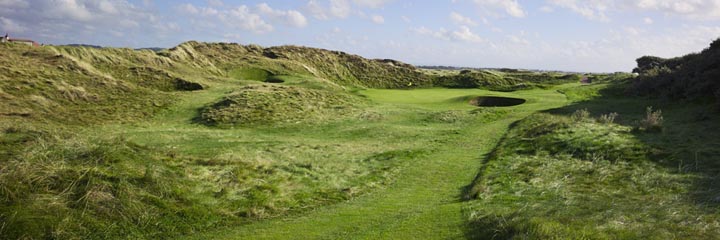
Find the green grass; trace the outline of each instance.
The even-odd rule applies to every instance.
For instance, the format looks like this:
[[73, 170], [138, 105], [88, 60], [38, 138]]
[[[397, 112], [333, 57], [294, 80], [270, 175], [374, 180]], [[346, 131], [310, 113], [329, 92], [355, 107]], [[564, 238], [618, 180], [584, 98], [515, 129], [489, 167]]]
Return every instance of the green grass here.
[[[465, 221], [462, 212], [461, 189], [475, 173], [481, 162], [479, 158], [491, 150], [513, 121], [520, 119], [535, 111], [561, 106], [566, 102], [563, 95], [550, 91], [523, 91], [512, 94], [491, 92], [482, 90], [423, 89], [417, 90], [381, 90], [371, 89], [358, 92], [376, 104], [370, 110], [382, 115], [381, 120], [366, 122], [356, 130], [373, 134], [369, 141], [386, 144], [412, 144], [423, 153], [400, 159], [400, 169], [386, 186], [348, 201], [302, 214], [293, 215], [287, 218], [275, 218], [198, 235], [193, 238], [264, 239], [340, 239], [354, 238], [409, 239], [413, 238], [434, 239], [461, 238], [465, 235]], [[482, 95], [498, 95], [525, 98], [529, 100], [529, 104], [506, 108], [483, 108], [479, 110], [461, 99]], [[334, 134], [338, 129], [330, 128], [324, 131], [325, 138], [346, 138], [356, 136], [342, 131]], [[410, 134], [396, 139], [377, 138], [394, 135], [400, 131]], [[303, 136], [313, 135], [303, 131]]]
[[[700, 239], [714, 238], [720, 230], [713, 190], [717, 186], [714, 181], [718, 168], [713, 156], [718, 142], [709, 136], [714, 135], [710, 129], [718, 125], [707, 111], [713, 106], [652, 101], [624, 97], [617, 93], [613, 85], [602, 84], [570, 88], [562, 90], [575, 103], [565, 107], [534, 115], [517, 123], [493, 152], [486, 160], [469, 194], [478, 198], [465, 210], [470, 220], [468, 234], [475, 238], [530, 239]], [[662, 109], [665, 120], [663, 132], [647, 132], [635, 130], [645, 114], [645, 107], [652, 104]], [[615, 123], [597, 121], [598, 116], [612, 112], [620, 113]], [[591, 116], [580, 118], [570, 116], [582, 109], [587, 109]], [[702, 144], [697, 139], [705, 139]]]
[[240, 68], [234, 69], [228, 72], [229, 77], [234, 78], [240, 80], [244, 80], [265, 81], [274, 75], [270, 72], [268, 70], [257, 68], [246, 67], [244, 68]]
[[[512, 83], [497, 82], [501, 90], [522, 81], [542, 85], [542, 89], [499, 92], [485, 90], [431, 88], [431, 77], [399, 62], [363, 59], [350, 54], [290, 46], [263, 49], [257, 46], [189, 42], [160, 52], [89, 48], [0, 46], [6, 55], [0, 62], [0, 219], [0, 238], [174, 238], [185, 234], [192, 238], [337, 239], [579, 238], [691, 238], [704, 239], [718, 236], [718, 183], [720, 143], [716, 135], [720, 125], [714, 106], [693, 102], [671, 102], [622, 96], [623, 76], [594, 76], [601, 84], [548, 86], [542, 80], [552, 76], [551, 84], [575, 81], [577, 76], [520, 72], [497, 72]], [[527, 99], [526, 104], [499, 108], [475, 107], [468, 102], [481, 95]], [[661, 109], [664, 122], [652, 122], [654, 131], [648, 131], [645, 108]], [[177, 76], [188, 82], [202, 84], [204, 90], [185, 92], [173, 85]], [[419, 90], [360, 89], [364, 87], [407, 88], [409, 81]], [[453, 75], [454, 71], [434, 71], [436, 77]], [[206, 124], [208, 119], [223, 119], [222, 124]]]

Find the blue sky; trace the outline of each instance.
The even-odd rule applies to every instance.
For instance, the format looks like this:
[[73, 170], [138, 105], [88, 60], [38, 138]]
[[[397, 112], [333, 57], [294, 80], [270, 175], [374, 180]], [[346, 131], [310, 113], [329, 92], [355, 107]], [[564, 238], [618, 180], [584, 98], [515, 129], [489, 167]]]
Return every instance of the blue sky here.
[[447, 0], [425, 1], [377, 0], [312, 0], [278, 1], [183, 0], [177, 1], [143, 0], [0, 0], [0, 31], [10, 33], [11, 37], [30, 38], [46, 44], [82, 43], [118, 47], [171, 47], [185, 41], [232, 42], [270, 46], [290, 44], [338, 50], [373, 58], [391, 58], [419, 65], [444, 65], [478, 67], [498, 67], [599, 72], [630, 71], [635, 65], [634, 59], [644, 55], [671, 57], [702, 50], [720, 36], [720, 0], [532, 0]]

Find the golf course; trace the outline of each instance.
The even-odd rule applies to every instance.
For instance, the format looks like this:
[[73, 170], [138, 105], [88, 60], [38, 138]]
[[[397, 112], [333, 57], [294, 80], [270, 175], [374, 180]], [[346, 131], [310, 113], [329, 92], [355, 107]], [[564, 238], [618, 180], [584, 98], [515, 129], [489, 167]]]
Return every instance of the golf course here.
[[389, 59], [370, 59], [346, 52], [290, 45], [270, 47], [232, 43], [184, 42], [171, 48], [137, 49], [70, 45], [36, 46], [16, 41], [0, 43], [0, 225], [0, 239], [716, 239], [720, 234], [720, 160], [720, 83], [720, 39], [701, 52], [674, 58], [640, 57], [633, 72], [600, 73], [493, 68], [420, 67]]

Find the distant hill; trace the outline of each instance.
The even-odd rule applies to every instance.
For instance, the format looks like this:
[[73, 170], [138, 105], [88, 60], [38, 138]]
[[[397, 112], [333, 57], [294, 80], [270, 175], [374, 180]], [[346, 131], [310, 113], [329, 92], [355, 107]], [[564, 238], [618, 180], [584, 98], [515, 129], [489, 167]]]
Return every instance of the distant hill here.
[[638, 66], [633, 71], [639, 75], [628, 90], [631, 93], [641, 95], [648, 95], [666, 97], [672, 99], [687, 99], [691, 100], [712, 99], [720, 103], [720, 38], [711, 43], [710, 46], [699, 53], [694, 53], [679, 57], [667, 59], [651, 56], [645, 56], [637, 59]]
[[103, 48], [102, 46], [86, 44], [67, 44], [65, 45], [60, 45], [63, 46], [77, 47], [81, 47], [98, 48]]
[[149, 47], [147, 48], [137, 48], [134, 50], [148, 50], [157, 52], [160, 51], [164, 50], [167, 48], [153, 47]]

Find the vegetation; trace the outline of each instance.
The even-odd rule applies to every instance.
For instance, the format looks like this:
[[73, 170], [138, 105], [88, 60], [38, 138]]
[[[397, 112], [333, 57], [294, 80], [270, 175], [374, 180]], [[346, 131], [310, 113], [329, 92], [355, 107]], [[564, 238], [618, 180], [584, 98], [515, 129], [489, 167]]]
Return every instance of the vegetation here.
[[693, 53], [681, 57], [666, 59], [650, 56], [645, 56], [637, 59], [638, 66], [632, 71], [639, 74], [639, 75], [633, 83], [632, 87], [628, 89], [629, 92], [639, 95], [650, 95], [673, 99], [705, 100], [703, 101], [714, 100], [720, 104], [720, 84], [717, 80], [720, 75], [720, 40], [715, 40], [710, 46], [699, 53]]
[[[674, 238], [697, 239], [713, 238], [718, 231], [717, 225], [718, 217], [711, 191], [716, 183], [710, 183], [716, 174], [715, 162], [711, 160], [712, 145], [719, 143], [714, 140], [700, 144], [695, 138], [710, 139], [713, 132], [701, 133], [718, 124], [705, 115], [709, 105], [663, 104], [663, 114], [648, 107], [643, 111], [650, 101], [622, 96], [622, 88], [601, 84], [563, 90], [575, 103], [559, 109], [533, 115], [517, 123], [488, 157], [467, 195], [473, 199], [466, 213], [469, 219], [468, 235], [474, 238], [529, 239], [585, 238], [598, 239], [661, 239]], [[661, 134], [651, 129], [662, 128], [666, 130]], [[643, 131], [634, 131], [638, 123]]]
[[[720, 167], [714, 160], [718, 153], [716, 106], [704, 101], [720, 96], [713, 80], [716, 42], [703, 52], [676, 59], [639, 58], [638, 78], [626, 73], [578, 74], [513, 70], [420, 69], [394, 60], [371, 60], [341, 52], [293, 46], [263, 48], [255, 45], [187, 42], [171, 49], [143, 50], [63, 46], [37, 47], [0, 43], [0, 212], [0, 239], [38, 239], [174, 238], [183, 235], [198, 238], [338, 239], [355, 238], [393, 239], [504, 238], [538, 239], [631, 238], [714, 238], [720, 231], [717, 209]], [[694, 100], [680, 102], [630, 96], [626, 93]], [[577, 83], [586, 76], [592, 84]]]
[[433, 85], [450, 88], [478, 88], [499, 91], [512, 91], [535, 88], [539, 87], [544, 88], [554, 85], [577, 82], [581, 81], [581, 76], [573, 74], [545, 73], [540, 73], [517, 71], [505, 71], [505, 72], [485, 70], [476, 71], [472, 70], [463, 70], [456, 74], [447, 74], [436, 76]]
[[213, 125], [223, 125], [286, 122], [294, 123], [319, 121], [338, 120], [353, 112], [353, 108], [361, 100], [349, 95], [322, 90], [304, 89], [305, 88], [268, 85], [254, 85], [241, 88], [225, 97], [220, 101], [201, 110], [201, 118], [203, 122]]

